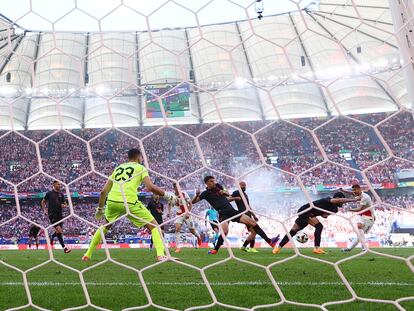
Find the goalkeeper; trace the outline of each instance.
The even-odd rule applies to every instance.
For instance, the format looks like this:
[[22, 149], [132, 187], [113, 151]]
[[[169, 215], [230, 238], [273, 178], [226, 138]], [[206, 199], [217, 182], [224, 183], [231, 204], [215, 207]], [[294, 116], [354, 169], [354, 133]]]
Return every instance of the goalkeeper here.
[[[164, 246], [157, 222], [147, 208], [138, 200], [137, 193], [137, 188], [143, 183], [148, 190], [163, 197], [168, 201], [174, 198], [173, 194], [165, 191], [153, 184], [149, 176], [146, 168], [140, 164], [143, 160], [141, 153], [138, 149], [132, 149], [128, 151], [128, 162], [117, 166], [103, 188], [100, 194], [98, 207], [95, 216], [98, 220], [105, 216], [107, 223], [115, 221], [127, 212], [125, 206], [122, 193], [124, 193], [130, 214], [127, 217], [135, 226], [140, 227], [144, 226], [151, 231], [154, 246], [156, 250], [158, 262], [166, 259]], [[89, 248], [82, 258], [83, 261], [88, 261], [91, 257], [94, 250], [101, 240], [101, 231], [99, 228], [92, 238]], [[102, 228], [104, 235], [110, 228], [111, 224]], [[104, 209], [105, 200], [107, 204], [105, 211]]]

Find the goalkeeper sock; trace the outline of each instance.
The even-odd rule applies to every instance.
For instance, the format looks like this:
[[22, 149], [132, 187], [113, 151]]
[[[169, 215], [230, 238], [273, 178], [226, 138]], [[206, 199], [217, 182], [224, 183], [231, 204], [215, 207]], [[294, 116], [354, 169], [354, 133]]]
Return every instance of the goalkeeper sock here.
[[[93, 236], [89, 247], [86, 253], [84, 254], [89, 258], [91, 258], [93, 252], [101, 240], [101, 230], [98, 229]], [[104, 235], [105, 234], [109, 231], [108, 230], [107, 228], [103, 228]]]
[[165, 249], [161, 236], [159, 229], [156, 227], [152, 229], [151, 228], [151, 232], [154, 246], [156, 250], [157, 256], [165, 256]]
[[271, 243], [271, 240], [261, 228], [260, 226], [256, 224], [253, 228], [256, 233], [261, 237], [269, 244]]
[[220, 247], [221, 247], [224, 242], [224, 240], [221, 235], [218, 237], [217, 243], [216, 241], [215, 248], [213, 248], [217, 251], [218, 251]]
[[[289, 239], [288, 235], [285, 235], [279, 244], [279, 248], [281, 248], [285, 245], [286, 245], [289, 240]], [[298, 231], [292, 230], [291, 229], [289, 233], [292, 238], [293, 238], [293, 237], [297, 232]]]
[[63, 247], [61, 248], [65, 248], [65, 246], [62, 234], [60, 233], [56, 234], [57, 237], [61, 246]]
[[255, 239], [251, 240], [250, 241], [250, 248], [254, 248], [255, 244]]

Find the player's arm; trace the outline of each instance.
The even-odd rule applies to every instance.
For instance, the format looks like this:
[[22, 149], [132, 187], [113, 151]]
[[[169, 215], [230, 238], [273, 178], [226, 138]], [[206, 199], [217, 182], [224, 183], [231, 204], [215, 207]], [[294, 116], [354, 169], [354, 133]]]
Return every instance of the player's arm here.
[[111, 189], [113, 184], [112, 180], [108, 179], [106, 183], [100, 193], [98, 207], [99, 208], [103, 210], [106, 200], [107, 196], [109, 193]]
[[219, 194], [224, 196], [229, 197], [230, 195], [228, 191], [223, 189], [224, 190], [221, 190], [220, 189]]
[[47, 206], [46, 203], [48, 199], [48, 194], [46, 194], [46, 196], [42, 199], [41, 204], [41, 206], [45, 214], [48, 214]]
[[191, 201], [193, 205], [194, 204], [195, 204], [201, 201], [200, 194], [200, 189], [197, 189], [195, 195]]
[[331, 197], [330, 202], [334, 204], [339, 204], [350, 203], [360, 201], [361, 198], [360, 197], [357, 197], [353, 198], [332, 198]]
[[235, 191], [231, 194], [232, 195], [227, 198], [229, 202], [235, 201], [239, 201], [243, 199], [240, 196], [238, 191]]
[[193, 207], [192, 201], [189, 197], [188, 199], [186, 199], [188, 211], [191, 211]]
[[146, 188], [153, 193], [161, 196], [169, 202], [171, 201], [171, 200], [174, 196], [175, 195], [170, 192], [168, 192], [155, 185], [151, 180], [149, 176], [145, 176], [143, 179], [143, 182]]
[[353, 192], [348, 190], [342, 189], [344, 188], [339, 188], [339, 191], [345, 194], [353, 195]]
[[359, 206], [355, 208], [351, 209], [348, 210], [351, 212], [358, 212], [366, 209], [370, 206], [368, 205], [359, 204]]

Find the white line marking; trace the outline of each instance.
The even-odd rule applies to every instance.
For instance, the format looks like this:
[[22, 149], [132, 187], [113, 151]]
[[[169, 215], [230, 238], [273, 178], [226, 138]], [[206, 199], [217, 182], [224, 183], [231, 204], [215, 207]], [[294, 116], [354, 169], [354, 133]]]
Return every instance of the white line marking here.
[[[272, 283], [267, 281], [247, 281], [245, 282], [210, 282], [210, 286], [257, 286], [272, 285]], [[345, 284], [341, 282], [277, 282], [278, 285], [285, 286], [342, 286]], [[414, 286], [414, 283], [404, 282], [348, 282], [352, 285], [377, 286]], [[155, 285], [170, 286], [204, 286], [204, 282], [146, 282], [147, 286]], [[140, 282], [84, 282], [88, 286], [141, 286]], [[70, 286], [80, 286], [81, 282], [28, 282], [29, 286]], [[0, 282], [0, 286], [23, 286], [23, 282]]]

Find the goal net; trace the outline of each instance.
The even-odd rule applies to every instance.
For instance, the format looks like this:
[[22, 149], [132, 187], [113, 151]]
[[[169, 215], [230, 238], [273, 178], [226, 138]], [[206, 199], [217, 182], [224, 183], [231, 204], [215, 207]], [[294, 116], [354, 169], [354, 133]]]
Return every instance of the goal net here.
[[[289, 1], [250, 0], [56, 1], [24, 0], [0, 3], [0, 310], [36, 309], [41, 310], [114, 309], [183, 310], [272, 309], [291, 310], [409, 310], [414, 308], [414, 120], [414, 1], [351, 0]], [[218, 223], [218, 235], [206, 215], [210, 205], [205, 201], [183, 208], [202, 240], [201, 246], [187, 224], [182, 224], [180, 241], [176, 239], [177, 214], [170, 211], [163, 199], [162, 231], [168, 261], [156, 262], [149, 230], [135, 227], [128, 219], [130, 212], [113, 222], [93, 258], [87, 263], [80, 261], [95, 231], [105, 228], [103, 221], [94, 219], [99, 195], [116, 166], [127, 161], [126, 154], [130, 148], [140, 149], [153, 183], [169, 192], [177, 182], [179, 197], [185, 192], [192, 198], [206, 187], [203, 178], [210, 175], [232, 195], [244, 180], [248, 187], [241, 199], [248, 209], [237, 216], [254, 212], [260, 226], [270, 238], [288, 234], [298, 215], [298, 208], [319, 199], [331, 196], [341, 188], [351, 192], [352, 185], [359, 185], [372, 198], [375, 220], [363, 243], [349, 252], [341, 252], [362, 237], [357, 225], [367, 208], [355, 214], [356, 203], [345, 204], [337, 214], [319, 218], [323, 226], [321, 245], [329, 254], [312, 254], [315, 238], [314, 226], [303, 229], [309, 240], [302, 244], [289, 234], [289, 243], [277, 255], [259, 235], [246, 253], [239, 249], [252, 229], [232, 221], [227, 236], [222, 223]], [[63, 209], [63, 235], [71, 254], [64, 254], [59, 244], [49, 237], [56, 231], [40, 203], [57, 179], [69, 206]], [[226, 239], [218, 255], [206, 255], [219, 235]], [[140, 186], [137, 196], [145, 205], [154, 198], [149, 190]], [[28, 235], [34, 225], [40, 227], [39, 251]], [[181, 245], [182, 253], [173, 253]]]

